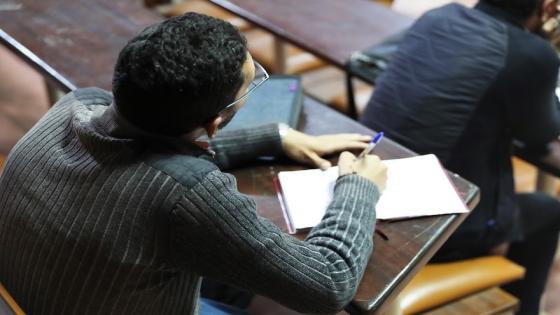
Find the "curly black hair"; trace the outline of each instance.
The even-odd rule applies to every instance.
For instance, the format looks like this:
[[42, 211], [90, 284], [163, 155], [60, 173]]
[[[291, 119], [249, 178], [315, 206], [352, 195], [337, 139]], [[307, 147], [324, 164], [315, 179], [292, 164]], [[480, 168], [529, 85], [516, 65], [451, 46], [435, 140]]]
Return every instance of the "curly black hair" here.
[[236, 28], [224, 21], [200, 14], [188, 13], [148, 27], [127, 43], [120, 53], [115, 68], [113, 79], [113, 92], [116, 106], [119, 113], [132, 123], [143, 130], [166, 135], [179, 135], [191, 131], [209, 121], [234, 99], [243, 82], [242, 67], [247, 57], [246, 41]]
[[513, 15], [515, 17], [521, 20], [525, 20], [530, 17], [533, 13], [538, 12], [544, 0], [482, 0], [485, 2], [501, 8]]

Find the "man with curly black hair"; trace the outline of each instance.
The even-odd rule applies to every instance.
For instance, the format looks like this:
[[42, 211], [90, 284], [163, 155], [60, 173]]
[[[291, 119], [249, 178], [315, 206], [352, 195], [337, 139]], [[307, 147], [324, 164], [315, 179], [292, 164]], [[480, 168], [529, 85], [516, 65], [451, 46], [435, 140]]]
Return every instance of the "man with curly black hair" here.
[[[262, 68], [251, 59], [242, 36], [227, 22], [191, 13], [148, 27], [122, 49], [114, 72], [113, 95], [97, 88], [79, 89], [63, 97], [11, 152], [0, 181], [0, 279], [25, 311], [32, 314], [181, 314], [207, 313], [217, 306], [207, 301], [198, 302], [201, 277], [215, 279], [268, 297], [301, 312], [328, 313], [339, 311], [352, 299], [373, 249], [372, 239], [375, 220], [375, 205], [385, 182], [386, 169], [375, 156], [358, 159], [350, 152], [343, 152], [339, 157], [340, 176], [335, 186], [334, 197], [321, 223], [302, 241], [285, 234], [270, 222], [257, 215], [255, 201], [237, 191], [235, 177], [221, 171], [255, 160], [260, 156], [287, 156], [301, 162], [324, 168], [331, 166], [322, 156], [339, 151], [365, 148], [370, 137], [354, 134], [331, 135], [314, 137], [273, 124], [250, 130], [239, 130], [216, 137], [219, 129], [231, 119], [249, 94], [266, 79]], [[205, 147], [197, 140], [205, 133], [211, 139]]]
[[557, 54], [548, 42], [539, 36], [543, 23], [557, 14], [558, 0], [481, 0], [473, 10], [455, 3], [427, 12], [408, 31], [386, 72], [381, 75], [361, 121], [371, 128], [385, 131], [391, 138], [420, 153], [435, 153], [447, 168], [465, 177], [479, 186], [481, 193], [480, 203], [436, 255], [437, 260], [454, 260], [494, 253], [496, 248], [507, 249], [507, 257], [527, 268], [525, 278], [505, 288], [521, 299], [520, 314], [538, 314], [540, 297], [545, 287], [549, 270], [557, 247], [560, 228], [560, 201], [541, 193], [515, 195], [511, 162], [512, 139], [522, 141], [528, 149], [560, 167], [560, 152], [557, 139], [560, 134], [560, 118], [555, 91], [560, 63]]
[[[146, 131], [175, 135], [191, 131], [210, 120], [228, 103], [232, 101], [243, 84], [242, 67], [248, 57], [245, 40], [237, 30], [227, 24], [218, 23], [201, 15], [190, 14], [165, 21], [164, 26], [158, 25], [150, 26], [127, 44], [120, 53], [113, 77], [113, 91], [118, 111], [132, 123]], [[154, 110], [154, 106], [158, 106], [158, 110]]]

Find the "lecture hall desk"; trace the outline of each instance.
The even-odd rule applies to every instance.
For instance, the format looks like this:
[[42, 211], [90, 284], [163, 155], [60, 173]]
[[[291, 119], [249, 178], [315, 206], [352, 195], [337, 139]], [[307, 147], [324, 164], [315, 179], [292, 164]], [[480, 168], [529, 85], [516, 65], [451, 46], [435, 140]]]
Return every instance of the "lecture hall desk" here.
[[[280, 0], [208, 0], [213, 3], [235, 14], [272, 33], [282, 40], [289, 42], [346, 71], [347, 75], [346, 81], [349, 104], [349, 117], [357, 117], [357, 112], [354, 100], [352, 77], [355, 76], [373, 84], [368, 75], [364, 77], [360, 71], [354, 71], [346, 65], [353, 53], [378, 44], [411, 26], [414, 20], [410, 17], [398, 13], [383, 5], [367, 0]], [[281, 51], [276, 53], [282, 57]]]
[[146, 9], [135, 0], [1, 0], [0, 5], [0, 43], [5, 45], [37, 69], [52, 83], [62, 90], [67, 91], [80, 87], [98, 86], [110, 90], [113, 67], [120, 50], [130, 38], [144, 27], [162, 20], [158, 15]]
[[270, 32], [278, 37], [314, 54], [339, 68], [343, 68], [353, 52], [364, 49], [381, 42], [388, 37], [408, 28], [412, 24], [413, 19], [398, 13], [380, 4], [367, 0], [280, 0], [209, 0], [213, 3], [237, 15]]
[[[159, 17], [131, 0], [13, 0], [10, 6], [0, 5], [0, 42], [16, 53], [38, 70], [52, 83], [67, 93], [77, 87], [96, 86], [110, 90], [112, 69], [119, 50], [131, 37], [145, 26], [160, 21]], [[429, 259], [466, 216], [464, 215], [446, 215], [379, 224], [389, 239], [385, 240], [375, 235], [376, 248], [354, 300], [349, 309], [352, 313], [373, 312], [381, 310], [406, 284]], [[272, 179], [279, 170], [294, 169], [299, 167], [277, 163], [264, 165], [256, 165], [234, 171], [241, 191], [251, 195], [256, 199], [260, 214], [270, 219], [286, 232], [286, 227], [272, 184]], [[299, 129], [312, 134], [339, 132], [372, 132], [365, 127], [310, 98], [306, 98]], [[466, 204], [472, 209], [478, 201], [478, 188], [458, 176], [451, 176]], [[414, 153], [388, 140], [384, 140], [375, 150], [383, 158], [396, 158], [409, 156]], [[347, 57], [341, 55], [339, 61]]]

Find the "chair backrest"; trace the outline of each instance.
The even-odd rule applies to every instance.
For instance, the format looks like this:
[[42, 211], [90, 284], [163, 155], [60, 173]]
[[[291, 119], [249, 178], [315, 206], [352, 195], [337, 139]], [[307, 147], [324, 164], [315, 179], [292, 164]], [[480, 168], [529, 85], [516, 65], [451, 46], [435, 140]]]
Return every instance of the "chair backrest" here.
[[2, 284], [0, 282], [0, 315], [23, 315], [25, 314], [8, 292]]

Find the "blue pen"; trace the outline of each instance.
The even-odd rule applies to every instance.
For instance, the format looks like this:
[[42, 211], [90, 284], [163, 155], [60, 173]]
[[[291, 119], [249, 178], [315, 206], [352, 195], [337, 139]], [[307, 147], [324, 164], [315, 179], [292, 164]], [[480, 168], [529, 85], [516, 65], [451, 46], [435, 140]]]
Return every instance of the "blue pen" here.
[[384, 134], [383, 132], [379, 132], [370, 142], [368, 146], [369, 147], [366, 147], [358, 157], [358, 158], [362, 158], [369, 154], [381, 140], [383, 138]]

